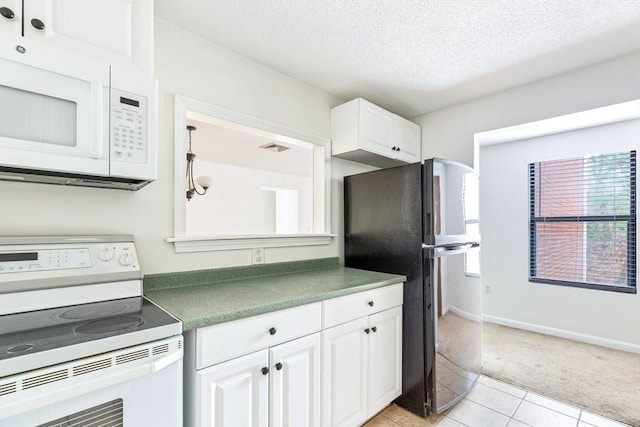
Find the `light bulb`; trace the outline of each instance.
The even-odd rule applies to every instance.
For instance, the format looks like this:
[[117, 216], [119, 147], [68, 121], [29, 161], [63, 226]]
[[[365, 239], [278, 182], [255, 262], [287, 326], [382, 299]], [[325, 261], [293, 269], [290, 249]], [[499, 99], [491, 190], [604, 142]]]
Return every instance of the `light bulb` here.
[[203, 188], [206, 190], [210, 187], [211, 187], [213, 179], [209, 176], [198, 176], [196, 179], [198, 184]]

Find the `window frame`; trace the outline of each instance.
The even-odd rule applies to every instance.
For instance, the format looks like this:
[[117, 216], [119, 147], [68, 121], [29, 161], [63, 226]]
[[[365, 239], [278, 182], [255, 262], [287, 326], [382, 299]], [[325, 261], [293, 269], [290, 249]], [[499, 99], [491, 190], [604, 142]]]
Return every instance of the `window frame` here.
[[[528, 163], [529, 183], [529, 266], [528, 277], [529, 282], [608, 291], [637, 294], [637, 267], [636, 260], [637, 254], [636, 235], [637, 225], [636, 206], [637, 202], [636, 183], [637, 178], [636, 173], [637, 162], [636, 149], [629, 150], [630, 156], [630, 211], [628, 215], [606, 215], [535, 217], [535, 210], [536, 206], [535, 199], [535, 165], [544, 161], [532, 162]], [[536, 246], [537, 242], [536, 235], [536, 224], [543, 222], [575, 222], [586, 223], [595, 222], [627, 222], [627, 286], [607, 285], [583, 282], [566, 281], [536, 277]], [[610, 152], [602, 154], [615, 154], [620, 152]]]

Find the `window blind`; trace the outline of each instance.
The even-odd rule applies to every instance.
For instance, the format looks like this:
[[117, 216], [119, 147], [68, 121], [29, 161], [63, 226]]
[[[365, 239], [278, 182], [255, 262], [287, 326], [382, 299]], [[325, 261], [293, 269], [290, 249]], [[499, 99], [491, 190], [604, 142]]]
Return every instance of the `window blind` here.
[[631, 151], [532, 163], [529, 164], [530, 204], [530, 281], [575, 286], [628, 291], [636, 290], [636, 151]]

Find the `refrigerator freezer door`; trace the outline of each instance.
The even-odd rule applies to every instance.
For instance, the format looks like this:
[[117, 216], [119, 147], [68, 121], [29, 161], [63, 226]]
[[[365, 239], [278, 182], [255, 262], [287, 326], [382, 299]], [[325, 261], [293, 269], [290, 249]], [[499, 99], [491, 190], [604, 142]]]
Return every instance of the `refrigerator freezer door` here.
[[480, 241], [479, 228], [479, 208], [478, 199], [479, 179], [474, 170], [463, 164], [451, 161], [439, 159], [429, 159], [425, 161], [424, 179], [425, 205], [424, 216], [424, 243], [431, 245], [459, 242]]
[[465, 257], [474, 252], [480, 250], [477, 246], [468, 250], [456, 250], [444, 251], [434, 257], [434, 249], [425, 249], [425, 262], [430, 264], [432, 273], [425, 284], [429, 291], [430, 299], [427, 303], [427, 314], [431, 319], [426, 348], [427, 364], [426, 378], [432, 394], [428, 400], [431, 411], [439, 413], [450, 407], [463, 398], [478, 381], [481, 371], [481, 281], [477, 275], [465, 272]]

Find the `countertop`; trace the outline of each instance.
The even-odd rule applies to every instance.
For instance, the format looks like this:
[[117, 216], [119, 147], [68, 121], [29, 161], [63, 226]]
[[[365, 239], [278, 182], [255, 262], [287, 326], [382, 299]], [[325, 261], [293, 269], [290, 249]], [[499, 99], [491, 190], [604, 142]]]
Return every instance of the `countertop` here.
[[405, 281], [405, 276], [340, 267], [337, 258], [326, 259], [233, 268], [153, 275], [144, 277], [144, 295], [158, 305], [182, 321], [184, 330], [207, 326], [359, 292]]

